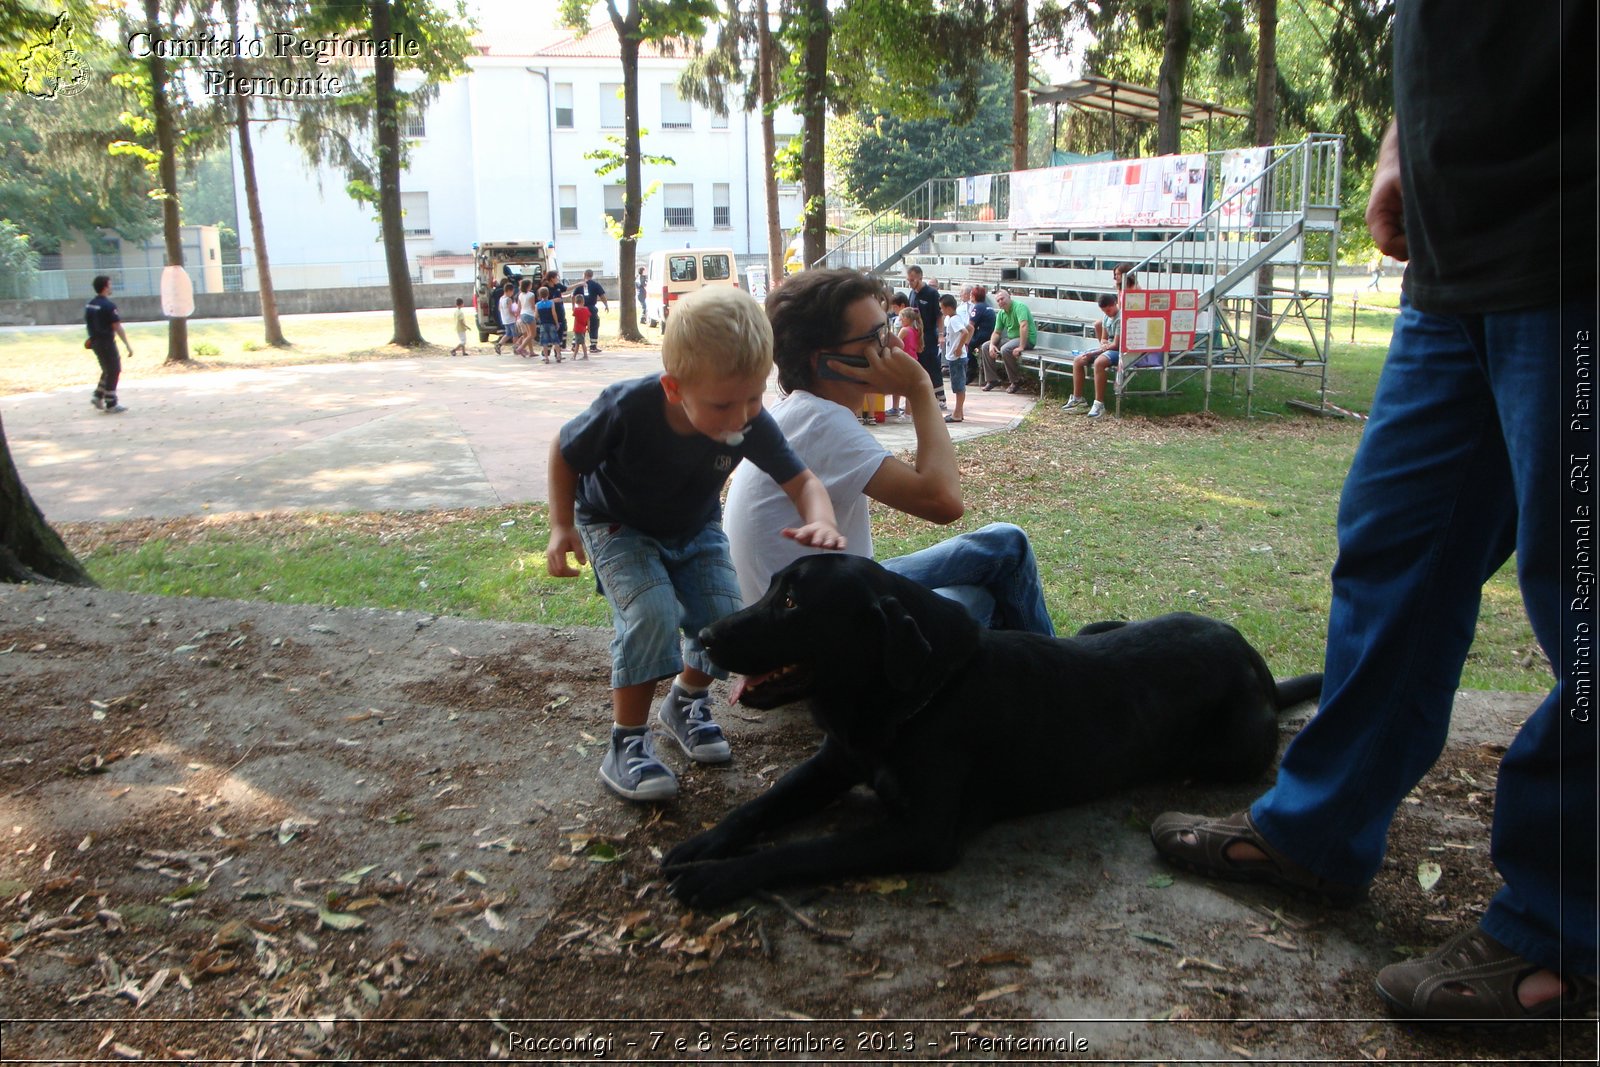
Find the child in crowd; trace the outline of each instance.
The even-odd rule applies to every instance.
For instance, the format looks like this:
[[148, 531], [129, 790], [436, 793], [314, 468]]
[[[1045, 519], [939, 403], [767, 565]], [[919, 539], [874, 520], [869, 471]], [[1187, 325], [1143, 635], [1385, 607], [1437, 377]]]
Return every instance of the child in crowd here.
[[515, 284], [509, 277], [504, 283], [498, 303], [498, 311], [502, 328], [502, 337], [495, 342], [495, 354], [501, 354], [503, 344], [511, 343], [515, 352], [516, 340], [516, 332], [519, 315]]
[[538, 298], [534, 306], [537, 318], [538, 339], [544, 364], [550, 363], [551, 349], [554, 348], [556, 362], [562, 362], [562, 353], [559, 330], [555, 308], [556, 303], [548, 287], [541, 286], [538, 292]]
[[[914, 355], [921, 351], [921, 317], [898, 292], [890, 301], [891, 313], [896, 316], [896, 335], [900, 341], [903, 350]], [[904, 395], [896, 395], [891, 398], [891, 415], [901, 422], [909, 416]]]
[[1096, 325], [1096, 336], [1101, 347], [1080, 353], [1073, 360], [1073, 394], [1063, 406], [1064, 410], [1081, 412], [1084, 402], [1082, 397], [1087, 369], [1092, 363], [1095, 399], [1086, 412], [1091, 417], [1100, 417], [1104, 412], [1103, 396], [1107, 371], [1117, 366], [1120, 360], [1119, 343], [1120, 321], [1118, 296], [1104, 293], [1096, 301], [1104, 317]]
[[590, 324], [591, 309], [584, 304], [580, 302], [574, 305], [573, 312], [573, 333], [572, 350], [574, 359], [588, 359], [588, 347], [589, 343], [588, 332]]
[[457, 298], [455, 302], [454, 323], [458, 338], [458, 345], [449, 352], [452, 357], [459, 353], [463, 358], [468, 354], [466, 346], [467, 340], [467, 327], [464, 308], [465, 302], [463, 298]]
[[946, 423], [959, 423], [964, 421], [964, 408], [967, 374], [967, 342], [971, 335], [972, 327], [965, 312], [959, 308], [957, 297], [951, 293], [940, 296], [940, 310], [942, 317], [941, 354], [955, 399], [954, 409], [945, 418]]
[[519, 312], [518, 323], [519, 338], [512, 351], [527, 358], [531, 358], [533, 345], [536, 339], [536, 300], [531, 279], [525, 278], [519, 282], [518, 308]]
[[613, 384], [559, 433], [549, 456], [550, 537], [546, 567], [553, 578], [579, 575], [567, 556], [594, 564], [597, 585], [611, 607], [615, 633], [611, 644], [613, 728], [599, 774], [604, 785], [628, 800], [666, 800], [677, 793], [677, 778], [656, 756], [647, 725], [659, 679], [677, 675], [656, 711], [656, 720], [694, 762], [717, 763], [730, 759], [729, 745], [709, 712], [708, 688], [713, 678], [727, 676], [712, 664], [697, 638], [702, 628], [742, 605], [721, 517], [720, 493], [732, 469], [745, 457], [778, 482], [799, 513], [802, 525], [782, 532], [800, 545], [844, 550], [827, 490], [793, 453], [762, 401], [773, 362], [773, 332], [761, 305], [742, 289], [713, 286], [678, 301], [662, 338], [663, 373]]

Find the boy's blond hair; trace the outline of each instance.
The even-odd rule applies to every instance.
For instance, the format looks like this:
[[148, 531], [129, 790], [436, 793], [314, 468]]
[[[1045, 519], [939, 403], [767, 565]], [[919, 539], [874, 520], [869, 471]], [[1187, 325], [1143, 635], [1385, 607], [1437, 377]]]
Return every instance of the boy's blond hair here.
[[734, 286], [705, 287], [675, 302], [666, 324], [662, 347], [664, 369], [681, 382], [692, 382], [716, 378], [751, 378], [769, 374], [773, 365], [773, 330], [762, 306], [747, 292]]

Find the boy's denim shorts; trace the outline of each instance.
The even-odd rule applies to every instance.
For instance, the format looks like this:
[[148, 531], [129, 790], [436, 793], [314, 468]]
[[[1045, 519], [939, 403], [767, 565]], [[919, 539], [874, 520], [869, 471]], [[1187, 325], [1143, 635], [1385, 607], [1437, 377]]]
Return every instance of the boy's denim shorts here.
[[720, 679], [728, 674], [711, 663], [697, 637], [702, 628], [743, 606], [727, 540], [720, 522], [711, 522], [696, 535], [682, 542], [664, 542], [620, 524], [580, 524], [579, 532], [595, 570], [597, 587], [611, 606], [614, 626], [611, 685], [614, 689], [650, 682], [678, 673], [686, 665]]
[[538, 327], [538, 344], [543, 345], [556, 345], [560, 343], [560, 333], [557, 324], [541, 323]]
[[946, 360], [946, 372], [950, 380], [951, 390], [956, 393], [965, 392], [967, 384], [967, 360], [964, 355], [956, 359]]

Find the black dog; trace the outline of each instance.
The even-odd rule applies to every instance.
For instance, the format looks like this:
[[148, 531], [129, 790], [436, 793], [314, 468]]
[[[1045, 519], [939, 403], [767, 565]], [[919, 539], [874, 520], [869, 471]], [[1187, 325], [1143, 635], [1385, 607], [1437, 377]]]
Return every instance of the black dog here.
[[[957, 862], [967, 835], [992, 821], [1070, 805], [1145, 781], [1191, 778], [1234, 782], [1258, 777], [1276, 754], [1278, 711], [1320, 693], [1320, 674], [1275, 683], [1263, 658], [1230, 625], [1186, 613], [1141, 622], [1095, 624], [1069, 640], [980, 628], [959, 605], [860, 557], [832, 554], [806, 557], [781, 571], [762, 600], [702, 631], [701, 640], [717, 665], [750, 677], [741, 702], [768, 708], [805, 695], [825, 736], [821, 749], [759, 797], [736, 808], [715, 827], [678, 845], [662, 861], [675, 895], [691, 906], [711, 909], [767, 886], [909, 870], [942, 870]], [[751, 851], [756, 837], [816, 811], [856, 784], [870, 784], [886, 810], [881, 821], [832, 835]]]

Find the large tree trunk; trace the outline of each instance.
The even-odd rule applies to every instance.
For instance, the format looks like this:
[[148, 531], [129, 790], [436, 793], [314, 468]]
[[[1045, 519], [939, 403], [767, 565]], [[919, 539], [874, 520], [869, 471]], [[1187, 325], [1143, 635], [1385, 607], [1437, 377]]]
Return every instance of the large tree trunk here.
[[[257, 274], [259, 299], [263, 322], [265, 343], [274, 347], [289, 347], [288, 343], [282, 332], [271, 276], [258, 188], [249, 120], [249, 97], [239, 94], [234, 96], [236, 130]], [[238, 15], [238, 0], [225, 0], [224, 6], [231, 34], [236, 40], [241, 37]]]
[[1013, 87], [1012, 112], [1012, 137], [1013, 143], [1012, 170], [1028, 170], [1029, 124], [1029, 21], [1027, 0], [1011, 0], [1011, 13], [1010, 20]]
[[[1277, 96], [1278, 73], [1276, 59], [1277, 0], [1257, 0], [1258, 38], [1254, 121], [1257, 146], [1272, 146], [1276, 140]], [[1270, 338], [1273, 325], [1273, 302], [1266, 298], [1258, 300], [1253, 329], [1256, 348], [1262, 349]], [[1273, 267], [1269, 262], [1259, 270], [1257, 276], [1258, 293], [1265, 297], [1275, 286]]]
[[0, 582], [51, 581], [91, 587], [96, 584], [46, 521], [22, 483], [11, 456], [2, 425], [0, 425]]
[[[176, 158], [176, 137], [167, 96], [167, 76], [166, 63], [157, 50], [153, 49], [148, 60], [157, 145], [160, 156], [158, 170], [162, 196], [163, 225], [166, 263], [182, 267], [183, 258]], [[169, 318], [169, 342], [167, 363], [180, 363], [189, 361], [186, 318]], [[160, 40], [162, 36], [159, 0], [144, 0], [148, 31], [152, 40]]]
[[[400, 184], [400, 145], [398, 104], [395, 85], [395, 62], [393, 56], [378, 56], [374, 58], [376, 130], [380, 222], [391, 298], [394, 333], [390, 343], [412, 348], [424, 344], [417, 317], [405, 242]], [[369, 0], [373, 40], [384, 41], [392, 37], [389, 0]]]
[[[638, 62], [640, 38], [640, 12], [634, 4], [628, 21], [613, 13], [613, 22], [618, 34], [623, 75], [625, 139], [623, 232], [619, 244], [619, 285], [624, 288], [623, 299], [629, 302], [637, 270], [637, 247], [642, 211], [642, 175], [640, 135]], [[626, 302], [620, 328], [622, 338], [634, 341], [644, 341], [635, 313], [630, 321]]]
[[776, 140], [773, 112], [775, 104], [774, 65], [769, 13], [767, 0], [757, 0], [758, 76], [758, 94], [761, 111], [761, 127], [764, 165], [764, 187], [767, 221], [767, 241], [769, 249], [769, 287], [778, 284], [784, 277], [785, 245], [779, 211], [778, 188], [776, 170]]
[[1157, 155], [1175, 154], [1180, 151], [1184, 76], [1192, 39], [1192, 12], [1190, 0], [1168, 0], [1166, 15], [1163, 54], [1158, 79]]
[[826, 0], [804, 0], [800, 14], [807, 26], [804, 55], [802, 122], [801, 177], [804, 206], [802, 248], [803, 263], [808, 266], [820, 260], [827, 250], [824, 140], [826, 131], [828, 55], [831, 41], [831, 22]]

